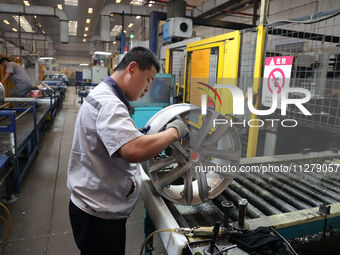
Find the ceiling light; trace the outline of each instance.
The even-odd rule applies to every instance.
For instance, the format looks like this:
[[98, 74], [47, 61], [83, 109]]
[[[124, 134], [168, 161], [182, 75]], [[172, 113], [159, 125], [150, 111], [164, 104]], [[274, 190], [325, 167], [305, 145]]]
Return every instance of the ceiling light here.
[[35, 14], [34, 16], [35, 20], [37, 17]]
[[123, 33], [127, 33], [126, 29], [125, 31], [124, 29]]
[[133, 23], [130, 23], [128, 26], [130, 29], [133, 25]]
[[62, 10], [62, 5], [61, 4], [57, 4], [57, 8], [61, 10]]
[[8, 25], [11, 23], [8, 21], [9, 20], [4, 19], [3, 22]]
[[120, 25], [115, 25], [112, 29], [110, 33], [110, 36], [114, 37], [118, 35], [121, 31], [122, 30], [122, 26]]
[[112, 12], [110, 15], [111, 17], [115, 15], [113, 14]]
[[85, 27], [85, 31], [88, 31], [89, 29], [89, 27]]
[[116, 44], [118, 42], [114, 41], [113, 44]]
[[116, 3], [121, 3], [121, 0], [116, 0]]
[[140, 16], [136, 16], [136, 19], [140, 19], [142, 17]]
[[86, 42], [86, 38], [85, 38], [81, 41]]
[[[33, 32], [31, 25], [29, 24], [25, 17], [21, 16], [20, 19], [20, 25], [25, 32]], [[13, 17], [19, 24], [19, 16], [13, 16]]]
[[88, 13], [91, 14], [93, 13], [93, 8], [88, 8]]
[[52, 57], [40, 57], [39, 60], [51, 60], [54, 58]]
[[24, 1], [23, 1], [26, 6], [30, 6], [30, 3], [26, 0]]
[[78, 5], [78, 0], [66, 0], [64, 1], [65, 5], [79, 6]]
[[86, 19], [86, 23], [89, 24], [90, 23], [90, 19]]
[[129, 3], [132, 5], [141, 6], [143, 5], [145, 1], [143, 0], [133, 0]]
[[16, 32], [17, 32], [17, 29], [16, 28], [12, 28], [13, 31]]
[[94, 54], [99, 55], [107, 55], [108, 56], [113, 54], [110, 52], [96, 51], [95, 50]]
[[152, 4], [150, 2], [148, 6], [151, 7], [152, 7]]
[[87, 37], [87, 34], [85, 32], [84, 37]]
[[68, 25], [69, 31], [69, 35], [74, 36], [78, 35], [77, 34], [77, 21], [69, 21]]
[[84, 63], [80, 63], [82, 64], [79, 64], [79, 66], [89, 66], [89, 64]]

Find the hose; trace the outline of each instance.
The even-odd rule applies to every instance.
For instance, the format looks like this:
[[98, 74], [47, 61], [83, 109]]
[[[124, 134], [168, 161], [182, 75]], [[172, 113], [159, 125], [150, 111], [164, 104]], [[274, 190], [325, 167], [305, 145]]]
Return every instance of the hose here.
[[143, 255], [143, 251], [146, 244], [149, 240], [154, 235], [161, 232], [175, 232], [175, 229], [159, 229], [161, 230], [157, 230], [149, 234], [145, 240], [144, 241], [141, 247], [140, 254], [141, 255]]
[[0, 217], [0, 219], [5, 222], [5, 223], [7, 226], [7, 234], [2, 244], [2, 246], [0, 254], [3, 254], [9, 238], [11, 234], [12, 228], [12, 217], [9, 210], [4, 204], [0, 202], [0, 206], [4, 208], [4, 209], [7, 213], [8, 217], [8, 220], [4, 218], [1, 214]]

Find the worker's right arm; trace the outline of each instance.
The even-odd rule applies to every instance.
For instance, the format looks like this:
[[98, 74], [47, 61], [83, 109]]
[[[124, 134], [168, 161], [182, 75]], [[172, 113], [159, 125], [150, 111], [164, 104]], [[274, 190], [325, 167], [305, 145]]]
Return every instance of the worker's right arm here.
[[[166, 130], [153, 135], [144, 135], [136, 129], [135, 125], [128, 112], [125, 106], [122, 102], [110, 102], [101, 106], [96, 121], [95, 132], [103, 143], [111, 157], [115, 155], [116, 151], [124, 159], [132, 163], [144, 161], [152, 158], [161, 152], [173, 142], [185, 136], [188, 132], [186, 125], [181, 120], [177, 119], [171, 122], [166, 126]], [[81, 120], [85, 123], [87, 118]], [[90, 131], [88, 136], [91, 137]]]
[[11, 74], [10, 72], [6, 72], [2, 81], [3, 84]]
[[173, 142], [177, 140], [179, 136], [178, 131], [174, 128], [170, 128], [160, 133], [149, 135], [144, 135], [134, 139], [123, 145], [118, 151], [121, 157], [130, 162], [133, 163], [144, 161], [150, 159], [155, 156], [161, 152]]

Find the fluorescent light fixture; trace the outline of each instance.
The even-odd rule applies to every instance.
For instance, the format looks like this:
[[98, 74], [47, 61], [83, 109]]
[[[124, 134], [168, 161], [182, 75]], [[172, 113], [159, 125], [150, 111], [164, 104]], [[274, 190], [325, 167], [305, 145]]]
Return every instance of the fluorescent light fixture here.
[[84, 37], [87, 37], [87, 34], [85, 32]]
[[30, 3], [26, 0], [24, 1], [23, 1], [26, 6], [30, 6]]
[[[33, 32], [31, 25], [29, 24], [25, 17], [21, 16], [20, 19], [20, 25], [25, 32]], [[19, 16], [13, 16], [13, 17], [19, 24]]]
[[89, 66], [89, 64], [84, 63], [80, 63], [82, 64], [79, 64], [79, 66]]
[[89, 24], [90, 23], [90, 19], [86, 19], [86, 23]]
[[78, 35], [77, 34], [77, 21], [69, 21], [68, 25], [69, 31], [69, 35], [74, 36]]
[[17, 32], [18, 30], [16, 28], [12, 28], [12, 31]]
[[136, 19], [140, 19], [142, 17], [138, 15], [137, 17], [136, 15]]
[[118, 35], [121, 31], [122, 30], [122, 26], [120, 25], [115, 25], [112, 29], [110, 33], [110, 36], [114, 37]]
[[144, 5], [145, 1], [143, 0], [133, 0], [129, 3], [132, 5], [140, 6]]
[[61, 10], [63, 9], [61, 8], [63, 8], [61, 4], [57, 4], [57, 8]]
[[51, 60], [55, 58], [52, 57], [40, 57], [39, 60]]
[[81, 41], [86, 42], [86, 38], [85, 38]]
[[130, 29], [133, 25], [133, 23], [130, 23], [128, 26]]
[[91, 14], [93, 13], [93, 8], [88, 8], [88, 13]]
[[11, 23], [8, 21], [9, 20], [4, 19], [3, 22], [8, 25]]
[[113, 54], [110, 52], [96, 51], [95, 50], [94, 54], [99, 55], [107, 55], [108, 56]]
[[88, 31], [89, 29], [89, 27], [85, 27], [85, 31]]
[[154, 1], [149, 1], [150, 4], [154, 4], [156, 2]]
[[116, 44], [118, 42], [114, 41], [113, 44]]
[[64, 1], [65, 5], [78, 6], [78, 0], [66, 0]]
[[116, 3], [121, 3], [121, 0], [116, 0]]

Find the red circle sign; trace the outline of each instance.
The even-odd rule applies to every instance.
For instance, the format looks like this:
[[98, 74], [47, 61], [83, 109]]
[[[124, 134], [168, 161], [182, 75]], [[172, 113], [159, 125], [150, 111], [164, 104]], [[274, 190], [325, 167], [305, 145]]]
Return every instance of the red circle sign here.
[[[270, 73], [268, 77], [268, 83], [267, 81], [269, 91], [272, 93], [273, 93], [273, 91], [271, 87], [271, 79], [274, 80], [274, 86], [278, 88], [278, 89], [277, 93], [279, 94], [284, 86], [285, 82], [285, 76], [283, 70], [279, 68], [274, 68]], [[278, 77], [281, 73], [282, 78], [280, 80], [282, 80], [282, 84], [280, 86], [280, 84]]]

